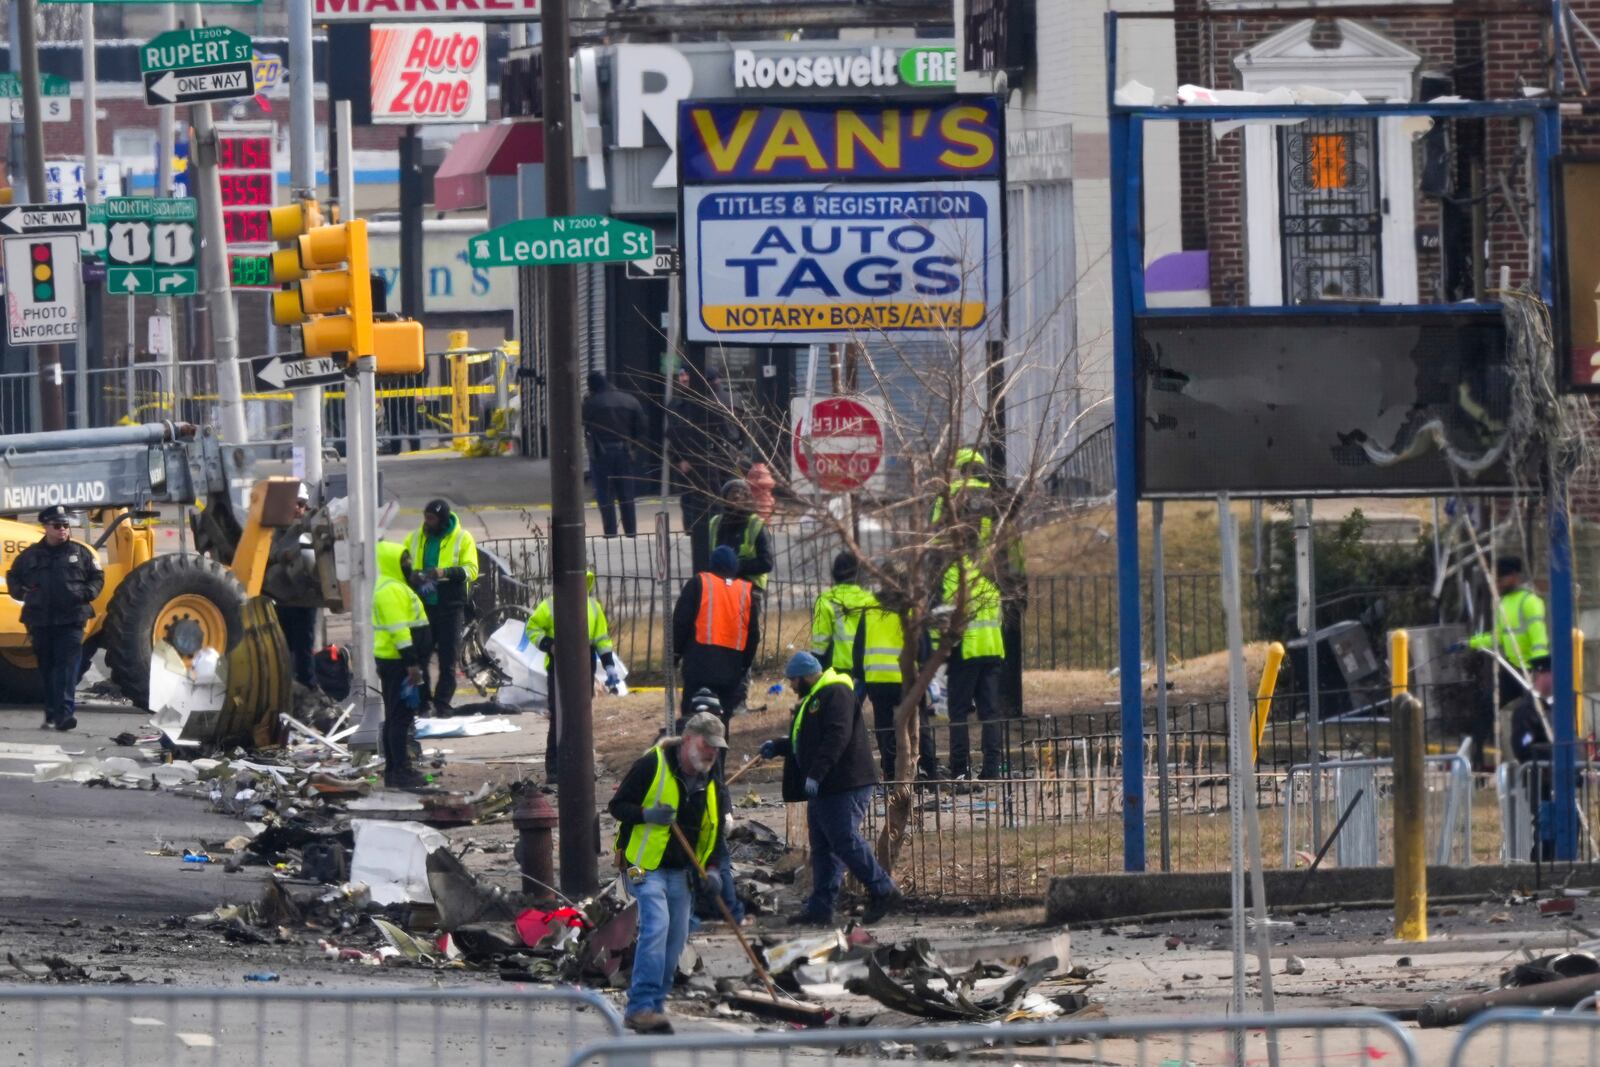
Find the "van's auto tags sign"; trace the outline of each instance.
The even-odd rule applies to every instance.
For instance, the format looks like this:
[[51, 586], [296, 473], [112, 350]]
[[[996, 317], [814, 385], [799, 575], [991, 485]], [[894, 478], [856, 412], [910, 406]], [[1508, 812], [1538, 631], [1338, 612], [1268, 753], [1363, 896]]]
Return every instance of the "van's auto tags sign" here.
[[372, 121], [376, 123], [459, 123], [487, 121], [487, 102], [485, 26], [481, 23], [445, 23], [374, 25], [371, 31], [371, 82]]
[[986, 96], [918, 107], [888, 103], [781, 106], [685, 103], [680, 110], [679, 138], [688, 340], [756, 344], [831, 343], [876, 337], [947, 337], [954, 331], [975, 342], [999, 337], [1004, 275], [1001, 106]]

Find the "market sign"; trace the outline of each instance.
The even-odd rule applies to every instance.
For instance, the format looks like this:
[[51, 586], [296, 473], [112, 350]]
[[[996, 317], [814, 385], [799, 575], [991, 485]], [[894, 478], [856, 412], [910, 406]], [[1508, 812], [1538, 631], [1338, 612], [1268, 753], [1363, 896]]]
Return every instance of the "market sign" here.
[[371, 30], [370, 87], [373, 123], [483, 123], [487, 118], [487, 53], [483, 23], [445, 23], [374, 25]]
[[540, 14], [540, 0], [315, 0], [313, 18], [316, 23], [353, 22], [435, 21], [441, 18], [465, 18], [477, 21], [536, 21]]
[[882, 337], [942, 339], [956, 333], [974, 341], [998, 339], [1005, 280], [1002, 216], [1002, 108], [997, 98], [976, 96], [918, 108], [888, 102], [767, 105], [686, 102], [680, 109], [679, 147], [688, 340], [752, 345], [834, 343]]

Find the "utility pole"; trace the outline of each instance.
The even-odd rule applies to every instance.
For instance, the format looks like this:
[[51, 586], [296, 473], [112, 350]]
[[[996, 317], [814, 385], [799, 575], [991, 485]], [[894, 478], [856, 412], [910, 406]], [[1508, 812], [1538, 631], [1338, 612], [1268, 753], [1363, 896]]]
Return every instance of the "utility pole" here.
[[[99, 202], [98, 166], [97, 41], [93, 4], [81, 7], [83, 42], [82, 46], [83, 84], [82, 93], [84, 146], [85, 204], [91, 207]], [[90, 298], [89, 287], [85, 285], [84, 319], [76, 345], [74, 375], [74, 404], [76, 424], [79, 428], [89, 429], [88, 395], [89, 391], [87, 368], [91, 337], [100, 338], [103, 301]]]
[[[217, 156], [217, 143], [210, 103], [191, 104], [191, 120], [194, 132], [189, 161], [195, 170], [194, 191], [199, 200], [202, 238], [202, 270], [211, 325], [218, 386], [222, 440], [230, 444], [243, 445], [248, 441], [239, 371], [237, 317], [231, 289]], [[188, 4], [188, 26], [197, 29], [204, 25], [201, 4]]]
[[[18, 44], [22, 54], [22, 88], [29, 196], [32, 201], [43, 201], [45, 197], [44, 143], [40, 94], [40, 82], [34, 0], [16, 0], [19, 33]], [[42, 426], [46, 431], [67, 429], [63, 377], [58, 345], [50, 344], [35, 347], [36, 353]], [[73, 284], [82, 284], [74, 278]]]
[[[317, 198], [315, 143], [315, 89], [313, 65], [312, 0], [289, 0], [289, 53], [291, 195], [303, 200]], [[293, 391], [292, 428], [295, 473], [310, 489], [313, 501], [320, 503], [323, 477], [323, 387], [317, 386]]]
[[[173, 189], [173, 158], [175, 154], [174, 116], [163, 109], [158, 110], [157, 185], [155, 195], [159, 198], [171, 197]], [[172, 346], [165, 358], [161, 388], [165, 399], [169, 396], [175, 413], [179, 383], [177, 379], [177, 354], [179, 347], [175, 310], [175, 298], [168, 296], [158, 298], [158, 307], [171, 324]], [[170, 31], [178, 28], [178, 14], [176, 4], [164, 4], [164, 30]]]
[[[560, 838], [560, 880], [562, 892], [576, 900], [598, 890], [598, 820], [595, 808], [590, 652], [588, 644], [584, 506], [582, 492], [582, 447], [578, 412], [581, 404], [575, 347], [576, 290], [573, 265], [545, 265], [545, 343], [548, 362], [548, 397], [552, 492], [552, 588], [555, 619], [555, 712], [559, 759], [557, 777]], [[570, 120], [568, 0], [545, 0], [541, 8], [543, 117], [547, 217], [571, 216], [575, 206]]]

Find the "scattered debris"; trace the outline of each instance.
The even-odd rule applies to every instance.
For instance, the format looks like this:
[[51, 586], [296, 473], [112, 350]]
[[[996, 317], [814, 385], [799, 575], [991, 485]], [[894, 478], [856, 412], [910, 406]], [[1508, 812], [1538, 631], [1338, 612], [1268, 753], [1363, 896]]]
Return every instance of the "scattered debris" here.
[[[850, 993], [869, 996], [893, 1010], [925, 1018], [948, 1021], [994, 1020], [1012, 1012], [1030, 989], [1058, 967], [1054, 956], [1036, 961], [1016, 971], [994, 966], [977, 965], [959, 976], [951, 975], [927, 941], [918, 938], [902, 946], [886, 946], [873, 951], [866, 959], [867, 977], [846, 983]], [[1053, 1002], [1051, 1008], [1039, 1003], [1030, 1010], [1029, 1018], [1054, 1018], [1080, 1009]]]
[[1303, 975], [1306, 969], [1304, 961], [1300, 957], [1291, 954], [1285, 958], [1284, 973], [1293, 976]]

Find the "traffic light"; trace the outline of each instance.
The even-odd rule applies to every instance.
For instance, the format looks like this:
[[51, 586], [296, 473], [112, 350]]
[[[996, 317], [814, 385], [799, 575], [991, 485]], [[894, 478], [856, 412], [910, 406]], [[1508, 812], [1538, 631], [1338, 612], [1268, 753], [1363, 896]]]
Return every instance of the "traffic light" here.
[[[300, 263], [298, 245], [299, 237], [324, 223], [316, 200], [306, 199], [269, 209], [269, 228], [272, 239], [280, 245], [280, 249], [271, 255], [272, 281], [281, 284], [298, 281], [306, 275]], [[279, 325], [292, 325], [300, 320], [294, 319]]]
[[[301, 325], [303, 351], [308, 357], [342, 353], [352, 358], [374, 354], [372, 310], [366, 221], [358, 219], [335, 225], [313, 226], [295, 235], [295, 247], [274, 253], [273, 280], [288, 282], [298, 277], [297, 285], [273, 294], [274, 321], [281, 325]], [[286, 211], [282, 231], [274, 209], [274, 236], [287, 233], [295, 221]], [[307, 220], [303, 213], [298, 221], [303, 226]]]
[[387, 374], [421, 374], [425, 366], [422, 324], [414, 320], [398, 320], [373, 323], [376, 373]]
[[56, 280], [52, 246], [49, 242], [35, 242], [30, 244], [30, 256], [32, 276], [33, 297], [35, 302], [52, 302], [56, 300]]

